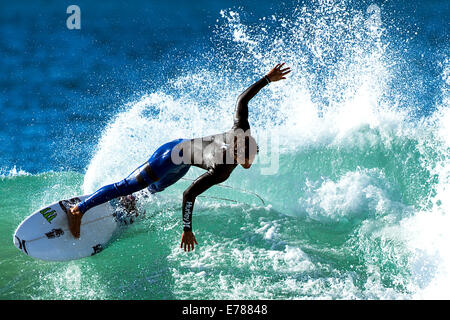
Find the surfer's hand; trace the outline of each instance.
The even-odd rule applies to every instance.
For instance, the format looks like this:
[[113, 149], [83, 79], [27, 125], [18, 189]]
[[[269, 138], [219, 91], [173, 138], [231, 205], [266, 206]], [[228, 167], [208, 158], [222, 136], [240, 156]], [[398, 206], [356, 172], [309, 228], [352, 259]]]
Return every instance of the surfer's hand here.
[[281, 63], [283, 64], [278, 64], [266, 75], [271, 82], [278, 81], [282, 79], [286, 79], [285, 76], [286, 75], [291, 72], [290, 66], [281, 70], [282, 66], [286, 63]]
[[183, 244], [184, 246], [184, 251], [191, 251], [191, 247], [193, 251], [194, 249], [194, 243], [198, 245], [198, 244], [192, 231], [184, 231], [182, 234], [180, 248], [183, 248]]

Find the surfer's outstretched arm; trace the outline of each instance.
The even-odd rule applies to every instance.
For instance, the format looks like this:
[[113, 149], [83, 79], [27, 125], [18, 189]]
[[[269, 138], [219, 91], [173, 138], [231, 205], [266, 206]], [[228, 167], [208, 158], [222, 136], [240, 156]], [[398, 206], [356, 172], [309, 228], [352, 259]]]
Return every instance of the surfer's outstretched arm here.
[[210, 170], [198, 178], [184, 191], [183, 196], [182, 212], [183, 214], [183, 234], [182, 234], [180, 247], [184, 246], [184, 250], [190, 251], [194, 249], [194, 243], [197, 244], [195, 237], [192, 232], [192, 214], [195, 201], [196, 197], [214, 185], [220, 183], [224, 181], [229, 177], [229, 173], [211, 170]]
[[291, 72], [289, 67], [281, 69], [284, 64], [283, 62], [282, 64], [278, 64], [266, 75], [248, 88], [238, 97], [234, 117], [234, 122], [233, 129], [239, 128], [245, 131], [249, 129], [250, 127], [248, 120], [248, 102], [265, 86], [271, 82], [274, 82], [282, 79], [286, 79], [284, 76]]

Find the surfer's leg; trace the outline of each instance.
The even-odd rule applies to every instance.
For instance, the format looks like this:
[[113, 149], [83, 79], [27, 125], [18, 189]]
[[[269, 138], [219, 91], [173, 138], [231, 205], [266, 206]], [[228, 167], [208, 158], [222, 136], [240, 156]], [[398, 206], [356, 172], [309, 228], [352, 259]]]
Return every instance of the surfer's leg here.
[[185, 139], [178, 139], [167, 143], [158, 148], [150, 158], [150, 159], [135, 170], [126, 178], [119, 182], [104, 186], [96, 191], [88, 198], [79, 204], [77, 209], [83, 214], [91, 208], [121, 196], [125, 196], [143, 189], [147, 187], [151, 184], [158, 181], [178, 166], [171, 161], [171, 152], [174, 147]]
[[68, 215], [69, 227], [74, 237], [78, 238], [80, 235], [80, 231], [81, 219], [85, 212], [94, 207], [109, 201], [117, 197], [126, 196], [143, 189], [149, 186], [149, 184], [160, 179], [155, 176], [150, 167], [148, 161], [135, 170], [126, 178], [119, 182], [107, 185], [99, 189], [86, 199], [74, 207], [70, 209], [70, 214]]
[[127, 178], [119, 182], [107, 185], [99, 189], [86, 199], [70, 210], [69, 221], [69, 227], [75, 237], [79, 237], [79, 233], [82, 215], [91, 208], [109, 201], [115, 198], [128, 195], [143, 189], [158, 181], [168, 173], [172, 171], [174, 167], [179, 167], [171, 162], [171, 149], [185, 139], [178, 139], [165, 144], [156, 150], [150, 159], [131, 173]]
[[91, 208], [109, 201], [117, 197], [126, 196], [143, 189], [147, 187], [150, 183], [154, 181], [150, 175], [151, 174], [151, 170], [146, 162], [131, 173], [128, 177], [117, 183], [106, 185], [99, 189], [86, 199], [70, 210], [70, 214], [68, 215], [69, 229], [76, 238], [80, 237], [80, 231], [81, 219], [84, 213]]
[[104, 186], [96, 191], [89, 197], [78, 205], [79, 211], [83, 214], [91, 208], [121, 196], [126, 196], [143, 189], [149, 186], [149, 184], [160, 179], [154, 174], [154, 173], [148, 162], [146, 162], [134, 171], [126, 178], [118, 182]]

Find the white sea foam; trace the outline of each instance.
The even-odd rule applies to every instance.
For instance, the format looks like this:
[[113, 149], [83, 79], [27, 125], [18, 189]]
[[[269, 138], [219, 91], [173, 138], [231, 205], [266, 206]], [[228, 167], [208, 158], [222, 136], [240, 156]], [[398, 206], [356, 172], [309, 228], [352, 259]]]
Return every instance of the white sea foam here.
[[436, 112], [432, 123], [437, 124], [436, 139], [433, 144], [440, 151], [438, 160], [429, 167], [430, 172], [437, 178], [437, 182], [426, 206], [414, 216], [404, 221], [403, 226], [409, 235], [408, 242], [413, 253], [412, 264], [413, 277], [418, 288], [414, 297], [424, 299], [449, 299], [448, 288], [450, 284], [450, 254], [448, 248], [450, 241], [450, 142], [450, 105], [447, 105]]
[[327, 179], [320, 183], [311, 183], [307, 181], [307, 189], [306, 194], [299, 199], [299, 204], [302, 211], [306, 211], [309, 217], [315, 220], [326, 222], [347, 222], [355, 218], [363, 219], [371, 216], [375, 219], [378, 214], [380, 216], [393, 211], [398, 213], [403, 211], [399, 207], [403, 207], [406, 212], [407, 207], [390, 199], [392, 192], [382, 172], [378, 169], [366, 169], [353, 172], [347, 172], [336, 182]]

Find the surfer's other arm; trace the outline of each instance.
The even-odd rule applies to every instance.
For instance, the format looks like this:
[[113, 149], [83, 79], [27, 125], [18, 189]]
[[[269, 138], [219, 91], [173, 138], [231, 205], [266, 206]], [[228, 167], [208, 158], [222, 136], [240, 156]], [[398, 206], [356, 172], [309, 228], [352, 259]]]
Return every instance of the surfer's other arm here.
[[284, 76], [291, 72], [289, 67], [282, 69], [284, 63], [278, 64], [266, 75], [248, 88], [238, 97], [234, 117], [234, 122], [233, 129], [239, 128], [245, 131], [250, 128], [248, 121], [248, 102], [265, 86], [269, 83], [272, 82], [278, 81], [282, 79], [286, 79]]
[[184, 245], [184, 251], [190, 251], [194, 249], [194, 243], [197, 244], [194, 234], [192, 232], [192, 214], [195, 201], [196, 197], [204, 192], [212, 186], [216, 184], [220, 183], [224, 181], [228, 178], [229, 174], [225, 172], [210, 170], [198, 178], [184, 191], [183, 196], [182, 210], [183, 216], [183, 234], [182, 234], [180, 247], [183, 248]]

